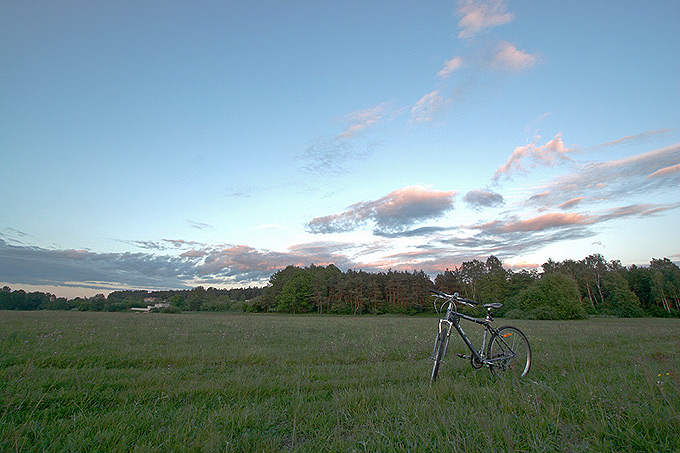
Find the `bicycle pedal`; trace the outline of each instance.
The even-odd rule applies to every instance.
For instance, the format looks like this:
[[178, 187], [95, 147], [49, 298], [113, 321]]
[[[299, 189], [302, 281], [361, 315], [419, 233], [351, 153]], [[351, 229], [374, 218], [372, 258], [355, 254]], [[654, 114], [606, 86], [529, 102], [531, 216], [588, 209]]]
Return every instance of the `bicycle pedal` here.
[[469, 356], [465, 355], [461, 353], [457, 353], [457, 356], [463, 359], [468, 359], [471, 357]]

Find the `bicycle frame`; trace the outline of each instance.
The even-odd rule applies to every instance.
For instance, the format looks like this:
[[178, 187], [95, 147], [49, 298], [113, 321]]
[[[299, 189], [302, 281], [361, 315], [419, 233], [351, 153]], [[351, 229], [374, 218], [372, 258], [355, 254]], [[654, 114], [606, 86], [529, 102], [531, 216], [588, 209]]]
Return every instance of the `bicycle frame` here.
[[[440, 319], [438, 329], [438, 335], [441, 335], [442, 325], [448, 324], [447, 337], [450, 337], [452, 325], [454, 327], [479, 364], [488, 366], [502, 360], [507, 360], [507, 357], [491, 359], [487, 358], [484, 351], [487, 345], [487, 338], [493, 338], [496, 334], [499, 339], [510, 352], [513, 358], [517, 355], [509, 346], [498, 332], [491, 324], [493, 321], [489, 310], [487, 313], [487, 317], [483, 319], [477, 318], [458, 312], [453, 309], [453, 303], [450, 301], [445, 319]], [[481, 348], [477, 350], [463, 329], [460, 324], [460, 318], [484, 326], [484, 329]], [[433, 350], [433, 356], [437, 353]]]

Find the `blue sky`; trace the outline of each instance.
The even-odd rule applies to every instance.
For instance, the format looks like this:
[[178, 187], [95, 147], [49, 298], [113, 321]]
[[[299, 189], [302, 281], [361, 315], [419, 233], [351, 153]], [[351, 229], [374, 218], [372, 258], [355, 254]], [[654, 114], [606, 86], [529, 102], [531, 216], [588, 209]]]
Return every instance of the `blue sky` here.
[[72, 297], [129, 288], [152, 289], [204, 286], [228, 287], [265, 284], [271, 274], [286, 265], [330, 264], [363, 270], [422, 269], [432, 275], [468, 260], [496, 255], [509, 267], [539, 266], [548, 259], [581, 259], [594, 252], [627, 264], [646, 264], [652, 257], [680, 260], [680, 70], [680, 3], [671, 1], [464, 1], [390, 1], [255, 1], [241, 2], [125, 1], [3, 2], [0, 6], [0, 284]]

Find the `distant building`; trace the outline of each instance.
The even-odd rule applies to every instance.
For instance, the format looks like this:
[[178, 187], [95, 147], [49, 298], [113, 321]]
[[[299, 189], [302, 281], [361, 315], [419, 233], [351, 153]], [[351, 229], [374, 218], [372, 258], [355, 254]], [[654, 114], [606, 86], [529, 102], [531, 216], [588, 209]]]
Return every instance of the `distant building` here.
[[[131, 308], [132, 311], [135, 311], [147, 313], [154, 309], [161, 309], [169, 307], [171, 305], [167, 302], [158, 302], [151, 305], [147, 305], [147, 307], [145, 308]], [[150, 297], [152, 298], [145, 298], [144, 301], [146, 303], [156, 302], [157, 298]]]

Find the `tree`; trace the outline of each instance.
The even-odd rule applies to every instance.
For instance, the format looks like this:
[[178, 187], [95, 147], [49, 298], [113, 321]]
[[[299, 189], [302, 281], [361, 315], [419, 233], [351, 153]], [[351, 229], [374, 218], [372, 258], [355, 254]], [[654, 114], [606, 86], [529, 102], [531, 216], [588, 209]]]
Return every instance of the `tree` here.
[[479, 294], [479, 287], [481, 286], [482, 278], [486, 271], [485, 264], [478, 260], [474, 259], [475, 260], [464, 262], [462, 263], [458, 270], [461, 278], [464, 284], [463, 293], [464, 296], [471, 299], [480, 301], [481, 302]]
[[621, 317], [639, 317], [643, 315], [639, 300], [633, 291], [630, 290], [628, 283], [620, 273], [616, 272], [609, 272], [604, 277], [602, 283], [602, 288], [605, 302], [601, 308], [601, 312]]
[[669, 313], [680, 310], [680, 268], [667, 258], [662, 259], [652, 259], [650, 263], [650, 267], [653, 277], [653, 293], [657, 303], [663, 306], [664, 310]]
[[199, 311], [202, 305], [208, 301], [207, 292], [203, 286], [198, 286], [191, 291], [188, 297], [186, 302], [188, 310], [193, 311]]
[[499, 259], [492, 255], [487, 260], [485, 264], [485, 270], [484, 274], [481, 278], [481, 282], [480, 297], [482, 302], [487, 303], [503, 303], [508, 297], [510, 288], [508, 283], [509, 273], [503, 266]]
[[459, 270], [451, 270], [447, 269], [442, 273], [438, 274], [435, 278], [435, 287], [439, 290], [444, 292], [448, 294], [459, 293], [464, 293], [465, 284], [462, 279]]
[[175, 294], [168, 299], [168, 303], [172, 306], [175, 306], [181, 310], [185, 310], [186, 308], [186, 299], [183, 295], [179, 294]]
[[311, 274], [300, 269], [293, 277], [284, 284], [282, 289], [276, 300], [276, 306], [278, 310], [293, 313], [306, 313], [312, 310], [313, 305], [312, 300], [313, 291]]

